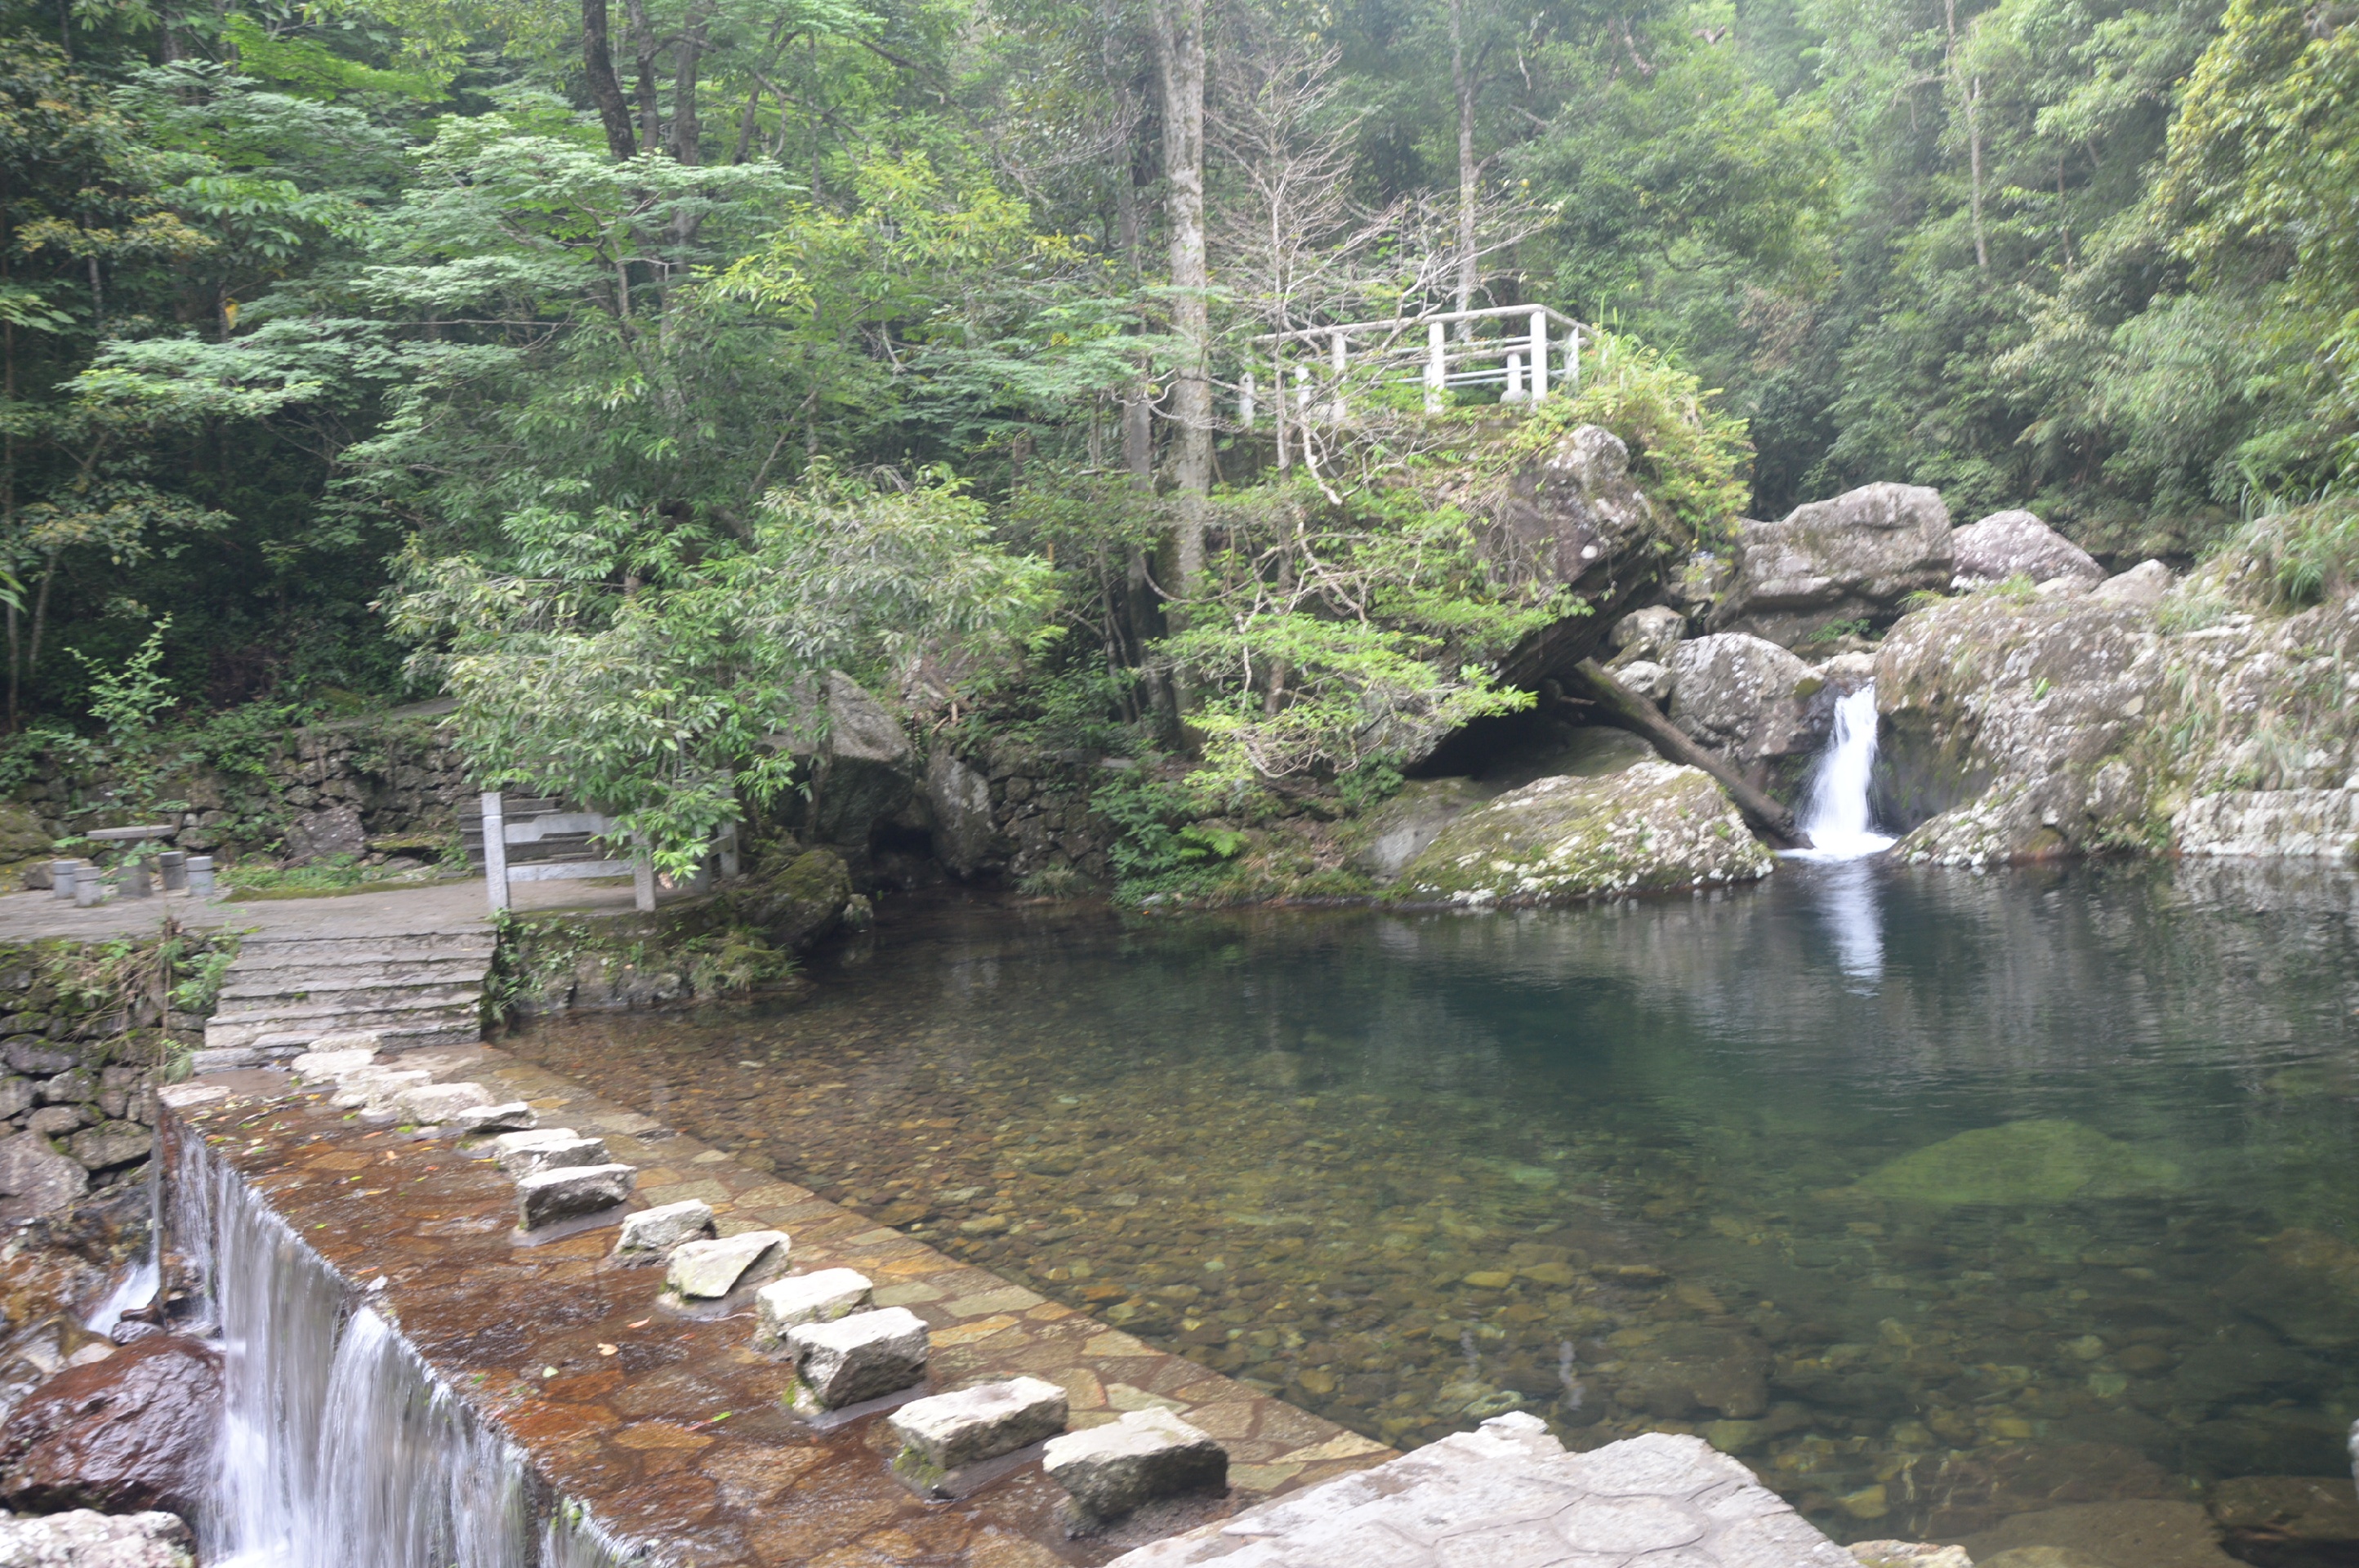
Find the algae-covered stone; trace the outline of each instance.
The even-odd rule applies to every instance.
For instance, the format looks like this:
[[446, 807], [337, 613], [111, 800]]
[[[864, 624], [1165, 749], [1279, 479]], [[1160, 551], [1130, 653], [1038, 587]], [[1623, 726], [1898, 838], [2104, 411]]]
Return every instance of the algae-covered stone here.
[[2056, 1203], [2076, 1198], [2115, 1198], [2169, 1190], [2180, 1184], [2180, 1167], [2076, 1122], [2059, 1119], [2027, 1120], [1963, 1132], [1887, 1162], [1860, 1182], [1862, 1189], [1884, 1198], [1941, 1206]]
[[1756, 880], [1773, 870], [1774, 859], [1753, 838], [1717, 783], [1701, 771], [1658, 761], [1641, 763], [1603, 778], [1548, 777], [1501, 796], [1451, 822], [1402, 875], [1395, 896], [1479, 904], [1500, 901], [1538, 902], [1613, 893], [1715, 885]]

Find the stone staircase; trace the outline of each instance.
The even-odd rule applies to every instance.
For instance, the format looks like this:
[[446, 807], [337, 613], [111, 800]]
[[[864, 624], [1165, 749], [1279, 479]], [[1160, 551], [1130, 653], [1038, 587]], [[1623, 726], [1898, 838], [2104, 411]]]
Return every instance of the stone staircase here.
[[482, 994], [495, 944], [492, 932], [485, 930], [408, 935], [249, 935], [227, 974], [214, 1011], [207, 1023], [200, 1070], [291, 1057], [325, 1034], [357, 1032], [375, 1033], [384, 1052], [480, 1041]]

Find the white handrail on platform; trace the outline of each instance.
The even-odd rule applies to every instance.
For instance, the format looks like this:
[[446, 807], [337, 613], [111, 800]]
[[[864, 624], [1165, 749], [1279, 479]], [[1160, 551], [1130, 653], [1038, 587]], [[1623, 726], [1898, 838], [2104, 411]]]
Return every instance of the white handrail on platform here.
[[[1579, 390], [1579, 355], [1583, 334], [1582, 325], [1549, 307], [1517, 305], [1310, 328], [1256, 337], [1253, 343], [1270, 346], [1277, 391], [1278, 466], [1287, 467], [1288, 344], [1322, 346], [1328, 362], [1322, 409], [1314, 406], [1314, 379], [1310, 365], [1293, 362], [1292, 412], [1299, 421], [1321, 418], [1338, 423], [1345, 417], [1344, 384], [1356, 359], [1364, 365], [1373, 361], [1380, 376], [1386, 364], [1421, 364], [1419, 374], [1401, 381], [1424, 384], [1426, 411], [1440, 412], [1449, 391], [1456, 387], [1499, 385], [1504, 402], [1541, 402], [1550, 395], [1552, 347], [1562, 345], [1561, 382], [1571, 391]], [[1253, 429], [1257, 411], [1254, 373], [1248, 370], [1239, 377], [1238, 423]], [[1527, 328], [1521, 333], [1486, 339], [1470, 335], [1474, 323], [1519, 320]], [[1450, 328], [1464, 325], [1471, 332], [1453, 339]], [[1418, 328], [1423, 328], [1423, 344], [1413, 341]], [[1550, 323], [1561, 329], [1552, 344]], [[1354, 339], [1369, 346], [1354, 351]]]

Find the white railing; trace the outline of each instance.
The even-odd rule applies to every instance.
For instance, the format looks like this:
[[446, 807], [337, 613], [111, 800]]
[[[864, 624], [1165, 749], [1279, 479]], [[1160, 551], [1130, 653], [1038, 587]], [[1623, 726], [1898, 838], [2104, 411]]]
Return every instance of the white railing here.
[[[657, 872], [643, 846], [627, 860], [612, 859], [596, 845], [613, 836], [614, 819], [597, 814], [550, 809], [555, 803], [534, 799], [508, 803], [500, 792], [481, 793], [482, 851], [489, 906], [495, 913], [510, 908], [512, 885], [517, 882], [633, 876], [636, 908], [644, 912], [656, 908]], [[736, 829], [725, 827], [690, 886], [692, 891], [703, 892], [716, 868], [723, 877], [734, 877], [739, 871]], [[510, 849], [528, 846], [544, 852], [531, 860], [511, 860]]]
[[[1278, 465], [1287, 467], [1288, 423], [1342, 422], [1347, 412], [1346, 388], [1354, 384], [1423, 385], [1425, 410], [1439, 413], [1456, 389], [1497, 386], [1504, 403], [1538, 403], [1550, 396], [1553, 383], [1578, 391], [1582, 326], [1546, 306], [1504, 306], [1377, 321], [1338, 324], [1263, 335], [1251, 341], [1268, 349], [1278, 394], [1277, 414]], [[1238, 423], [1247, 430], [1256, 427], [1256, 376], [1249, 368], [1238, 377]], [[1494, 322], [1523, 330], [1483, 337], [1480, 329]], [[1288, 349], [1311, 348], [1319, 357], [1308, 363]]]

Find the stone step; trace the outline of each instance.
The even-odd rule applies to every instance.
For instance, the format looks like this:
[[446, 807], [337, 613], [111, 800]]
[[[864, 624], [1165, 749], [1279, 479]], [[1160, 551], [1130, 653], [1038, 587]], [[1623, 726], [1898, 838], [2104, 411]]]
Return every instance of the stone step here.
[[343, 997], [299, 995], [259, 999], [216, 1010], [210, 1023], [244, 1024], [273, 1018], [307, 1021], [384, 1013], [395, 1014], [479, 1006], [480, 991], [459, 988], [386, 988]]
[[442, 990], [480, 994], [486, 970], [480, 966], [451, 967], [410, 975], [373, 967], [305, 973], [293, 971], [248, 973], [232, 968], [219, 995], [224, 1002], [238, 1000], [303, 996], [325, 998], [392, 990]]
[[242, 947], [236, 964], [278, 967], [298, 963], [325, 963], [468, 957], [488, 959], [496, 944], [490, 932], [326, 937], [255, 936], [248, 938]]
[[210, 1047], [249, 1044], [266, 1033], [299, 1033], [308, 1029], [317, 1035], [351, 1031], [374, 1031], [386, 1036], [421, 1032], [440, 1035], [460, 1029], [459, 1039], [481, 1039], [479, 998], [471, 996], [458, 1001], [443, 999], [359, 1008], [291, 1005], [215, 1016], [206, 1025], [205, 1044]]
[[248, 1046], [266, 1035], [308, 1033], [313, 1037], [363, 1028], [378, 1035], [380, 1052], [393, 1053], [430, 1045], [473, 1044], [481, 1042], [483, 1033], [479, 1015], [471, 1010], [466, 1011], [423, 1012], [372, 1021], [312, 1021], [300, 1030], [288, 1030], [283, 1022], [255, 1025], [208, 1025], [205, 1049]]

